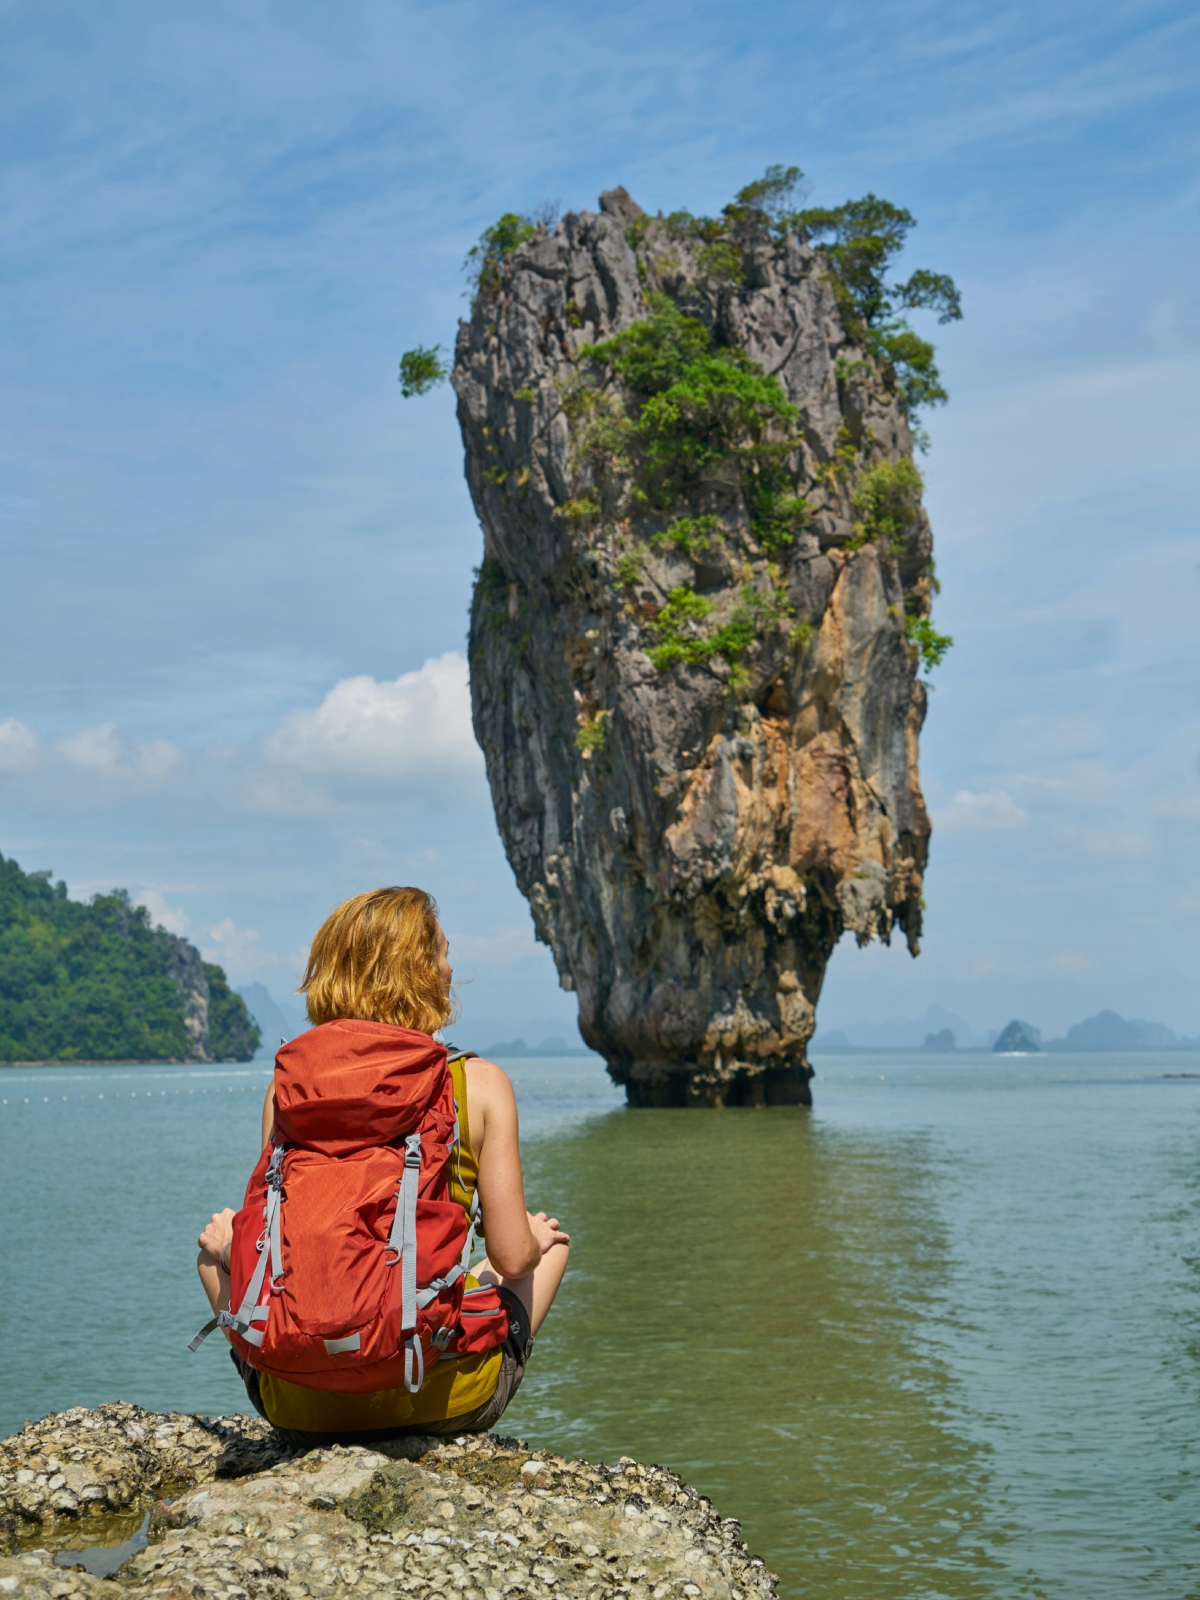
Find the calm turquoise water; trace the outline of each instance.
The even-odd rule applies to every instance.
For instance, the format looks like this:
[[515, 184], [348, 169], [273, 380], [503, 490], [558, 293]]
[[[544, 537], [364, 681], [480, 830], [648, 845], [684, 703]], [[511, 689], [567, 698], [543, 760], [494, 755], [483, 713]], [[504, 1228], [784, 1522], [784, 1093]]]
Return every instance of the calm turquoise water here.
[[[783, 1577], [785, 1594], [853, 1597], [1200, 1596], [1200, 1283], [1200, 1081], [1160, 1074], [1200, 1072], [1200, 1055], [1013, 1058], [911, 1056], [829, 1056], [819, 1061], [816, 1111], [625, 1111], [600, 1068], [581, 1060], [510, 1064], [521, 1102], [531, 1204], [559, 1211], [574, 1237], [573, 1267], [506, 1424], [533, 1442], [596, 1458], [636, 1455], [673, 1466], [743, 1522], [749, 1541]], [[6, 1288], [0, 1325], [0, 1432], [48, 1411], [120, 1396], [157, 1409], [245, 1410], [233, 1369], [214, 1340], [194, 1357], [182, 1347], [205, 1313], [192, 1267], [197, 1226], [216, 1205], [237, 1202], [253, 1159], [265, 1068], [0, 1068], [0, 1191]]]

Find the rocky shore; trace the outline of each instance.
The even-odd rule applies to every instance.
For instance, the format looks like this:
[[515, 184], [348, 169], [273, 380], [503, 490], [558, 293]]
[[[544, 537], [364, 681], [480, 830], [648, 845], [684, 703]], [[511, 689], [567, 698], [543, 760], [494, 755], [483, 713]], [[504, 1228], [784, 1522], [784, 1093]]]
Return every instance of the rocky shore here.
[[[0, 1443], [0, 1600], [100, 1600], [117, 1580], [125, 1589], [161, 1600], [299, 1600], [352, 1595], [370, 1600], [412, 1595], [420, 1600], [534, 1600], [557, 1595], [605, 1600], [772, 1600], [776, 1578], [743, 1546], [737, 1522], [719, 1517], [711, 1503], [669, 1471], [623, 1458], [614, 1466], [571, 1461], [489, 1435], [449, 1440], [415, 1438], [381, 1446], [295, 1451], [258, 1418], [160, 1415], [121, 1402], [49, 1416]], [[78, 1558], [98, 1546], [120, 1546], [143, 1526], [149, 1539], [109, 1577], [96, 1577]]]

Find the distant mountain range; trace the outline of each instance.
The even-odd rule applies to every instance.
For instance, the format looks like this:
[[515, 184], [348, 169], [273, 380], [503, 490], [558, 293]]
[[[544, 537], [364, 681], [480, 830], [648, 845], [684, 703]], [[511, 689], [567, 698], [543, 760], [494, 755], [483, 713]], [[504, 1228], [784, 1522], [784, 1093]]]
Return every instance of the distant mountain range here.
[[[985, 1048], [996, 1038], [996, 1031], [987, 1037], [976, 1034], [961, 1016], [935, 1005], [930, 1007], [921, 1017], [911, 1020], [893, 1019], [879, 1023], [855, 1024], [839, 1024], [835, 1029], [820, 1031], [813, 1039], [812, 1048], [816, 1050], [891, 1048], [924, 1048], [928, 1037], [943, 1034], [948, 1030], [955, 1038], [950, 1048], [960, 1049]], [[943, 1043], [931, 1048], [947, 1048]]]
[[1020, 1024], [1025, 1033], [1031, 1037], [1035, 1045], [1048, 1052], [1083, 1052], [1178, 1049], [1200, 1048], [1200, 1040], [1181, 1037], [1163, 1024], [1142, 1019], [1126, 1020], [1112, 1010], [1105, 1010], [1067, 1029], [1066, 1037], [1042, 1041], [1039, 1031], [1028, 1024]]
[[[288, 1041], [309, 1027], [302, 995], [290, 995], [278, 1001], [263, 983], [255, 982], [236, 990], [261, 1031], [262, 1040], [257, 1059], [271, 1059], [282, 1041]], [[482, 1057], [495, 1059], [536, 1057], [590, 1056], [594, 1054], [582, 1042], [577, 1033], [572, 1042], [560, 1034], [543, 1037], [538, 1045], [529, 1046], [523, 1036], [481, 1047], [473, 1044], [473, 1037], [487, 1037], [493, 1030], [486, 1025], [478, 1027], [468, 1024], [455, 1024], [450, 1031], [458, 1048], [475, 1049]], [[547, 1019], [526, 1024], [524, 1031], [534, 1038], [555, 1025]]]
[[478, 1052], [486, 1058], [498, 1060], [529, 1057], [591, 1056], [595, 1053], [581, 1044], [570, 1045], [562, 1036], [554, 1036], [533, 1047], [528, 1046], [522, 1038], [490, 1045]]
[[256, 1059], [272, 1058], [282, 1041], [288, 1041], [309, 1027], [302, 996], [290, 996], [282, 1002], [277, 1001], [262, 983], [257, 982], [236, 989], [261, 1031], [261, 1040]]
[[962, 1018], [934, 1005], [922, 1017], [909, 1021], [896, 1020], [875, 1024], [850, 1024], [817, 1033], [811, 1047], [817, 1051], [893, 1048], [921, 1049], [939, 1051], [988, 1048], [1077, 1053], [1122, 1050], [1160, 1050], [1200, 1048], [1200, 1040], [1181, 1037], [1164, 1024], [1141, 1019], [1126, 1019], [1108, 1009], [1069, 1028], [1064, 1037], [1044, 1040], [1038, 1027], [1018, 1019], [981, 1037], [973, 1032]]

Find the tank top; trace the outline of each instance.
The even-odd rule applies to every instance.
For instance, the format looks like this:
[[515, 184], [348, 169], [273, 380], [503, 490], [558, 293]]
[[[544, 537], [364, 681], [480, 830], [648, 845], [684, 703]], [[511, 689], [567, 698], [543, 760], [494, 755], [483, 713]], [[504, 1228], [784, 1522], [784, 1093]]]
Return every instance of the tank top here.
[[[503, 1345], [482, 1353], [457, 1359], [444, 1355], [429, 1370], [417, 1395], [410, 1394], [403, 1386], [367, 1394], [345, 1394], [306, 1388], [265, 1372], [260, 1375], [260, 1394], [268, 1420], [277, 1427], [308, 1432], [352, 1432], [412, 1426], [462, 1415], [486, 1403], [496, 1390], [503, 1356]], [[450, 1198], [462, 1205], [470, 1217], [475, 1201], [479, 1165], [470, 1140], [464, 1057], [449, 1061], [459, 1128], [459, 1144], [452, 1154], [448, 1178]], [[478, 1280], [468, 1273], [467, 1287], [475, 1286]]]

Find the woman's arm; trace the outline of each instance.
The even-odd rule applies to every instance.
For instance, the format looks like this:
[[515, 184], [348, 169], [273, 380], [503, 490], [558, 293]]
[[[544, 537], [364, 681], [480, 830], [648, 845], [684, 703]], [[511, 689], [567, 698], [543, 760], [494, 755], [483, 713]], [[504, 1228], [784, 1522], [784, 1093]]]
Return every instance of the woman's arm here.
[[534, 1270], [554, 1243], [568, 1243], [568, 1236], [559, 1229], [556, 1219], [530, 1215], [526, 1209], [519, 1149], [518, 1118], [515, 1097], [509, 1077], [495, 1064], [476, 1057], [467, 1061], [470, 1137], [478, 1162], [478, 1192], [486, 1230], [488, 1262], [506, 1278], [519, 1279]]
[[267, 1089], [263, 1105], [262, 1122], [262, 1144], [264, 1149], [271, 1143], [273, 1135], [274, 1119], [274, 1080], [273, 1075]]

